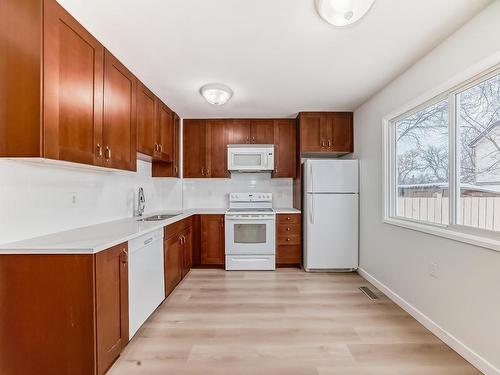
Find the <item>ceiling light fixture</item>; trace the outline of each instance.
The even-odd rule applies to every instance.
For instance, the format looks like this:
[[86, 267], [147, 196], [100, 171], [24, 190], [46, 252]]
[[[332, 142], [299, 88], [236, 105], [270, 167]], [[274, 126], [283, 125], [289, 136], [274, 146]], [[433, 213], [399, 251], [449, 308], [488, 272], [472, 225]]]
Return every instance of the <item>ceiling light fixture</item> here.
[[356, 22], [362, 18], [369, 10], [373, 4], [375, 0], [315, 0], [316, 4], [316, 8], [320, 16], [328, 23], [340, 27], [347, 26]]
[[233, 96], [233, 91], [226, 85], [218, 83], [212, 83], [204, 85], [200, 89], [200, 94], [205, 98], [207, 102], [213, 105], [223, 105]]

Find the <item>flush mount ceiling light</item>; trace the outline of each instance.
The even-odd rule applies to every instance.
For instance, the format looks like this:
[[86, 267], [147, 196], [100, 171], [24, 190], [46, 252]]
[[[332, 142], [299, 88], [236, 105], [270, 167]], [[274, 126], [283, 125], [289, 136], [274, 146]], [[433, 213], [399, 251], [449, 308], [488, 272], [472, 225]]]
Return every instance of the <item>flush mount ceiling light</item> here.
[[205, 98], [208, 103], [215, 105], [223, 105], [233, 96], [233, 91], [227, 85], [216, 83], [212, 83], [204, 85], [200, 89], [200, 94]]
[[335, 26], [341, 27], [350, 25], [358, 21], [369, 11], [375, 0], [315, 0], [316, 4], [316, 8], [320, 16], [327, 22]]

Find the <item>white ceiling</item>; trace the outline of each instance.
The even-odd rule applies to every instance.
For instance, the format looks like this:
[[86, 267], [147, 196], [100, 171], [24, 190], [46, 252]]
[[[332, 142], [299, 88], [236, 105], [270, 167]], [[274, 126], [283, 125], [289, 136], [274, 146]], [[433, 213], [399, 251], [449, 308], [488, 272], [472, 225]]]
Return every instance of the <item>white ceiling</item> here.
[[[228, 117], [290, 117], [302, 110], [353, 110], [388, 83], [488, 4], [490, 0], [377, 0], [367, 16], [358, 23], [346, 29], [337, 29], [327, 24], [316, 14], [313, 0], [57, 0], [161, 98], [183, 118]], [[198, 92], [199, 87], [208, 82], [222, 82], [233, 88], [234, 96], [228, 104], [218, 107], [207, 104]]]

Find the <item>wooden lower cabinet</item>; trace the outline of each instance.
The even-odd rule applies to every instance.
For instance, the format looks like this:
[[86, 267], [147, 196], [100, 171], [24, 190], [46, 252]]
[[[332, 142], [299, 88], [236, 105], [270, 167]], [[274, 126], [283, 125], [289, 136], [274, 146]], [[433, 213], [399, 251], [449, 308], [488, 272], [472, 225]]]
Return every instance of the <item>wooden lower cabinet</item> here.
[[224, 266], [225, 262], [225, 233], [224, 214], [209, 214], [207, 215], [201, 215], [201, 247], [200, 251], [201, 255], [201, 265], [204, 266], [209, 265], [220, 266]]
[[183, 231], [181, 235], [183, 243], [182, 246], [182, 260], [183, 258], [182, 267], [182, 278], [184, 278], [189, 272], [192, 267], [193, 263], [193, 227], [189, 227]]
[[95, 254], [73, 255], [38, 255], [34, 254], [20, 255], [0, 255], [0, 329], [0, 375], [34, 375], [48, 372], [55, 375], [102, 375], [116, 359], [122, 348], [128, 341], [128, 303], [127, 244], [125, 243]]
[[166, 297], [171, 293], [186, 274], [188, 273], [192, 266], [193, 240], [193, 219], [191, 217], [165, 227], [164, 232], [164, 247], [165, 291]]
[[301, 218], [301, 214], [297, 213], [292, 214], [276, 214], [276, 264], [279, 266], [298, 266], [302, 263]]
[[104, 374], [107, 370], [118, 357], [121, 351], [128, 342], [128, 306], [128, 251], [127, 242], [104, 251], [100, 252], [95, 255], [95, 271], [96, 275], [95, 288], [96, 312], [97, 364], [98, 374]]
[[182, 278], [182, 247], [180, 235], [176, 235], [171, 237], [164, 242], [165, 282], [165, 293], [167, 297], [175, 288]]

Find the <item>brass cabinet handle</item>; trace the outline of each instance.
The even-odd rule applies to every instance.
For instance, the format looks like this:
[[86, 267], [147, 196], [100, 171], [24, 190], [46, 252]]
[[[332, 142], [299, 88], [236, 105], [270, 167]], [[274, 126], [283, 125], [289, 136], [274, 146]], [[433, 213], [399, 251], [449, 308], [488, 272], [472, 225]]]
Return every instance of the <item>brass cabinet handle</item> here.
[[204, 168], [203, 166], [201, 169], [201, 174], [204, 176], [205, 175]]
[[210, 175], [210, 171], [207, 167], [206, 171], [206, 175], [209, 176]]
[[292, 239], [288, 238], [287, 237], [287, 241], [290, 241]]
[[292, 230], [288, 227], [285, 229], [288, 231]]
[[126, 264], [128, 261], [128, 253], [126, 249], [124, 249], [126, 248], [122, 249], [122, 263]]
[[98, 159], [99, 157], [100, 159], [103, 155], [102, 147], [101, 144], [98, 143], [96, 146]]
[[110, 158], [111, 160], [112, 155], [111, 150], [108, 146], [106, 146], [105, 151], [105, 159], [109, 160]]
[[326, 146], [326, 142], [324, 141], [325, 140], [321, 141], [321, 147], [325, 147]]
[[177, 166], [174, 166], [174, 174], [177, 175], [178, 171], [178, 170]]
[[290, 221], [291, 219], [291, 217], [287, 217], [287, 220]]
[[158, 147], [159, 147], [159, 151], [162, 152], [163, 148], [162, 149], [162, 144], [159, 144]]
[[328, 147], [331, 147], [332, 143], [331, 140], [328, 140], [327, 145], [328, 143]]

